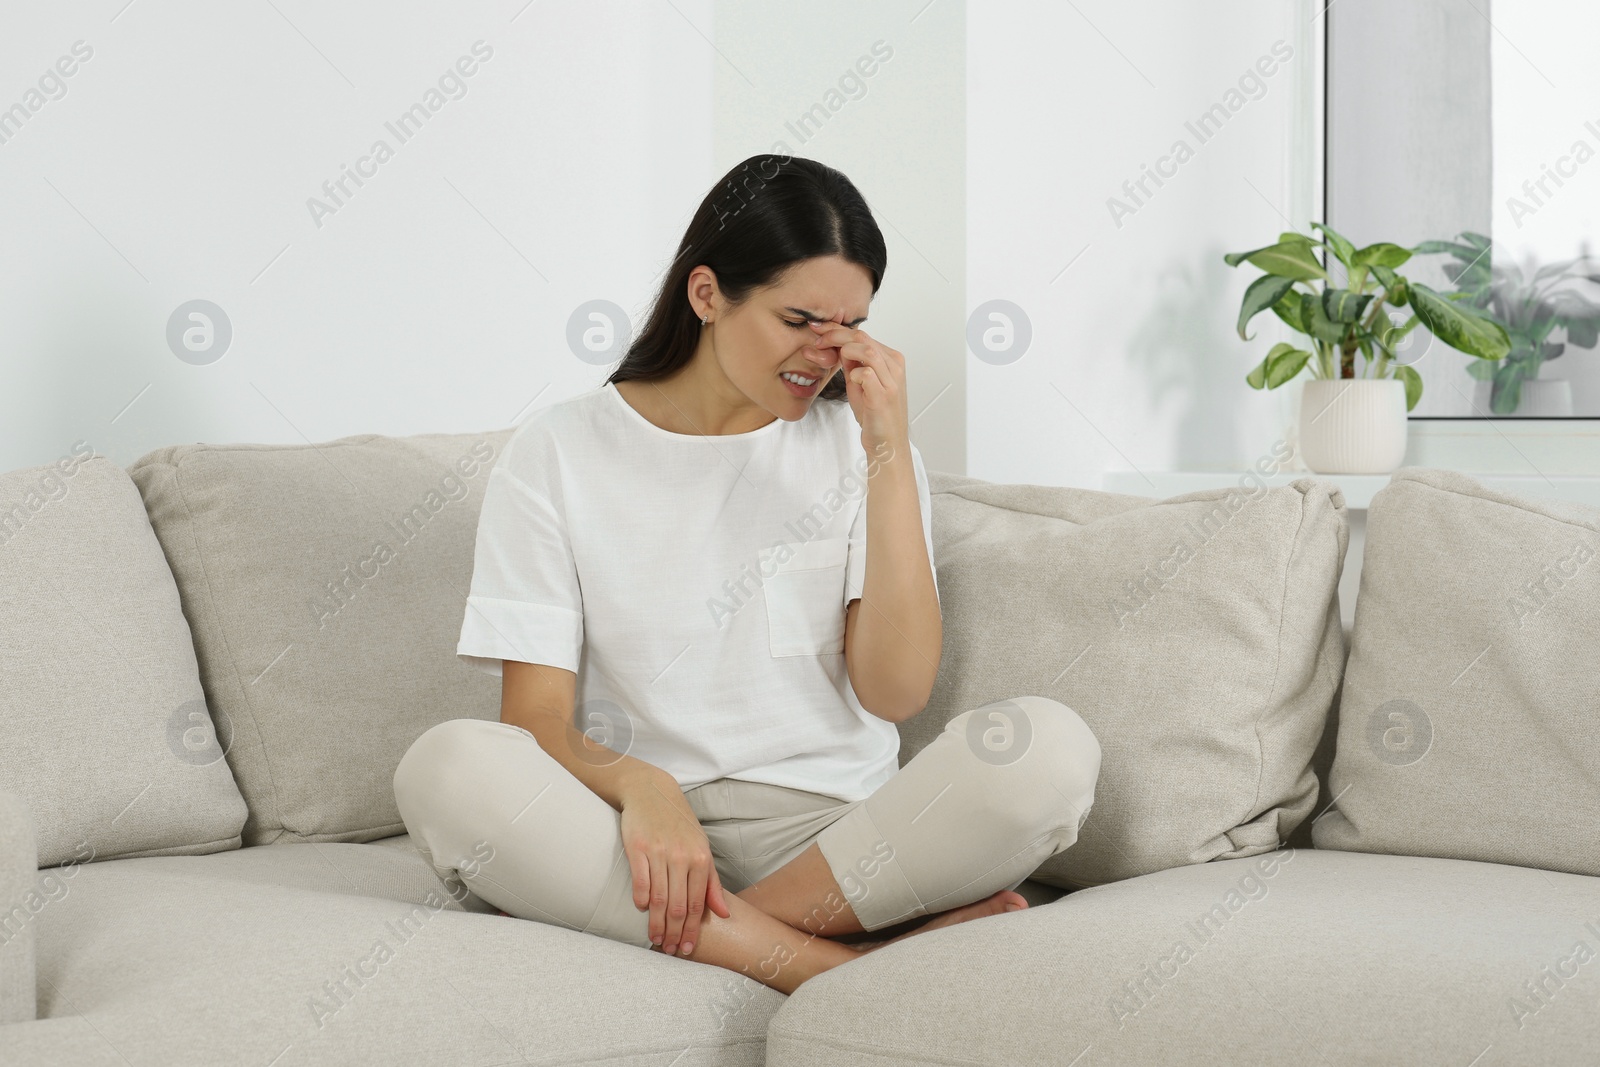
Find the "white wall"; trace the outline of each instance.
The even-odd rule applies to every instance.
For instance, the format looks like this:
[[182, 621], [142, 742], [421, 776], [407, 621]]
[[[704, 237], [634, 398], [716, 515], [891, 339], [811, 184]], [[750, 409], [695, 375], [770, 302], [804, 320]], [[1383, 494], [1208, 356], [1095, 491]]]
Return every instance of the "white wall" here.
[[964, 345], [966, 237], [966, 9], [980, 5], [922, 0], [790, 0], [756, 3], [746, 0], [718, 0], [716, 7], [716, 170], [719, 175], [751, 154], [773, 151], [814, 159], [841, 170], [862, 191], [885, 237], [889, 265], [863, 329], [906, 356], [911, 437], [930, 469], [963, 472], [966, 464], [966, 357]]
[[[1314, 99], [1319, 80], [1317, 0], [1243, 0], [1221, 7], [1164, 3], [1158, 13], [1105, 0], [845, 4], [725, 0], [314, 4], [306, 0], [234, 5], [113, 0], [101, 5], [12, 5], [0, 14], [0, 115], [21, 104], [27, 119], [0, 125], [0, 194], [9, 209], [0, 255], [0, 471], [53, 461], [82, 438], [123, 464], [171, 442], [318, 442], [353, 433], [465, 432], [513, 424], [530, 410], [600, 383], [609, 367], [582, 362], [567, 345], [567, 320], [587, 301], [608, 300], [639, 322], [694, 206], [730, 164], [775, 144], [840, 167], [862, 187], [886, 232], [891, 266], [869, 327], [910, 358], [914, 438], [932, 467], [1001, 480], [1097, 486], [1102, 470], [1228, 468], [1261, 457], [1292, 422], [1297, 388], [1255, 393], [1242, 376], [1286, 330], [1265, 316], [1248, 344], [1232, 332], [1239, 296], [1254, 273], [1220, 260], [1319, 215]], [[209, 365], [180, 361], [165, 336], [173, 310], [196, 297], [216, 302], [232, 322], [231, 348]], [[973, 313], [993, 299], [1020, 305], [1033, 331], [1030, 350], [1010, 364], [968, 352]], [[480, 39], [495, 52], [406, 144], [384, 130]], [[1205, 144], [1187, 128], [1281, 40], [1295, 51]], [[395, 155], [318, 227], [306, 203], [381, 136], [395, 142]], [[1195, 154], [1139, 203], [1123, 190], [1181, 138]], [[881, 40], [895, 50], [857, 96], [841, 90], [840, 75]], [[788, 125], [819, 102], [831, 110], [823, 130], [803, 141]], [[1111, 197], [1135, 210], [1114, 220]]]
[[[567, 318], [584, 301], [607, 298], [638, 318], [693, 209], [713, 181], [711, 0], [609, 0], [603, 3], [312, 3], [307, 0], [238, 4], [115, 1], [93, 5], [9, 4], [0, 16], [0, 106], [40, 104], [0, 145], [0, 199], [8, 206], [0, 269], [0, 471], [52, 462], [80, 438], [124, 465], [157, 446], [181, 442], [318, 442], [353, 433], [467, 432], [510, 425], [532, 408], [599, 384], [608, 368], [582, 362], [566, 346]], [[221, 359], [199, 366], [177, 359], [165, 339], [169, 315], [191, 298], [210, 299], [232, 320], [233, 341]], [[480, 39], [494, 54], [403, 144], [383, 125], [417, 101]], [[334, 214], [315, 224], [306, 202], [383, 137], [395, 152]], [[78, 40], [93, 53], [56, 87], [27, 96]]]
[[[968, 473], [991, 480], [1098, 487], [1101, 470], [1218, 468], [1251, 462], [1268, 452], [1293, 412], [1291, 392], [1255, 393], [1242, 380], [1273, 342], [1289, 335], [1263, 317], [1253, 342], [1241, 342], [1233, 330], [1242, 291], [1257, 272], [1225, 266], [1223, 253], [1269, 244], [1291, 223], [1303, 230], [1312, 216], [1314, 166], [1309, 143], [1295, 141], [1296, 119], [1310, 121], [1312, 78], [1321, 74], [1312, 46], [1308, 4], [1258, 0], [1219, 5], [1127, 5], [1108, 0], [1009, 0], [968, 7], [968, 309], [999, 299], [1020, 306], [1033, 327], [1030, 349], [1010, 364], [969, 358]], [[1293, 54], [1267, 78], [1257, 100], [1241, 94], [1237, 110], [1204, 144], [1188, 127], [1279, 42]], [[1163, 185], [1138, 203], [1121, 190], [1183, 139], [1194, 152]], [[1135, 212], [1115, 220], [1107, 204], [1121, 198]]]

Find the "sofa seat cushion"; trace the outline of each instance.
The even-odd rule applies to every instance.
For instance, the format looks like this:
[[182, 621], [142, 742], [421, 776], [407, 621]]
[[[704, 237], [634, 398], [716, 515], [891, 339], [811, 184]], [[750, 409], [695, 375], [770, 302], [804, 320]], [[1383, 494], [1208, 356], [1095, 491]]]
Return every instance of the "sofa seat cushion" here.
[[[79, 865], [75, 871], [96, 878], [131, 878], [141, 869], [209, 883], [222, 881], [266, 887], [293, 888], [371, 897], [406, 903], [424, 903], [444, 899], [448, 908], [497, 915], [499, 910], [469, 891], [457, 877], [445, 881], [410, 843], [410, 835], [399, 835], [367, 844], [301, 843], [285, 841], [269, 846], [246, 847], [219, 856], [215, 862], [197, 862], [201, 857], [167, 858], [124, 867], [101, 864]], [[62, 894], [82, 884], [64, 868], [61, 873]]]
[[1056, 902], [918, 935], [809, 980], [780, 1008], [769, 1031], [768, 1063], [774, 1067], [922, 1064], [1210, 1065], [1223, 1063], [1386, 1064], [1592, 1064], [1600, 1039], [1600, 878], [1468, 861], [1315, 850], [1281, 850], [1265, 855], [1175, 868], [1070, 894]]
[[[424, 860], [401, 840], [385, 844], [283, 843], [200, 857], [143, 858], [82, 865], [38, 916], [39, 1021], [4, 1028], [5, 1064], [208, 1065], [359, 1063], [700, 1064], [762, 1064], [766, 1026], [782, 996], [749, 978], [545, 924], [462, 910]], [[468, 907], [488, 907], [469, 894]]]

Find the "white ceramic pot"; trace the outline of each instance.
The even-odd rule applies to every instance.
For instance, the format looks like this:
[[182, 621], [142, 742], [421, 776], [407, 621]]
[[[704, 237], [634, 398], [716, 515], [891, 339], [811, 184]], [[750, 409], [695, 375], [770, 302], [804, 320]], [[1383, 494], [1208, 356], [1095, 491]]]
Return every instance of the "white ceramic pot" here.
[[[1518, 405], [1511, 414], [1523, 417], [1554, 417], [1571, 416], [1573, 412], [1572, 395], [1569, 380], [1535, 378], [1522, 381]], [[1476, 385], [1474, 400], [1477, 414], [1487, 417], [1495, 417], [1491, 407], [1492, 383], [1480, 380]]]
[[1407, 413], [1404, 382], [1396, 379], [1308, 379], [1303, 384], [1298, 425], [1298, 442], [1302, 461], [1314, 473], [1382, 474], [1392, 472], [1403, 463], [1407, 444]]

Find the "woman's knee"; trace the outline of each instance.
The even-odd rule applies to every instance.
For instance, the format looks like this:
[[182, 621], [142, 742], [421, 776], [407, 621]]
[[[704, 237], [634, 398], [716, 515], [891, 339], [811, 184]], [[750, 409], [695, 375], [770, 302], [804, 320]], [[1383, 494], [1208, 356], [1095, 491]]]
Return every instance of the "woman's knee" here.
[[394, 773], [394, 785], [397, 797], [404, 807], [403, 794], [413, 794], [453, 781], [460, 781], [488, 745], [497, 740], [504, 742], [503, 725], [489, 720], [458, 718], [437, 723], [414, 740], [402, 757]]
[[417, 738], [402, 757], [392, 780], [400, 815], [414, 834], [414, 824], [493, 819], [504, 805], [525, 803], [524, 793], [542, 777], [553, 774], [561, 768], [525, 729], [495, 720], [460, 718], [437, 723]]
[[[1024, 695], [994, 702], [966, 713], [966, 721], [956, 727], [965, 731], [969, 749], [984, 763], [1016, 766], [1029, 780], [1009, 792], [1028, 811], [1018, 811], [1034, 821], [1059, 819], [1064, 805], [1072, 809], [1067, 814], [1079, 823], [1093, 802], [1101, 764], [1101, 747], [1092, 730], [1074, 710], [1057, 700], [1037, 695]], [[1036, 805], [1028, 808], [1024, 798], [1035, 800]]]
[[1064, 789], [1070, 786], [1092, 792], [1099, 776], [1102, 758], [1101, 746], [1093, 731], [1077, 712], [1057, 700], [1037, 695], [1025, 695], [1012, 698], [1029, 716], [1036, 744], [1049, 755], [1049, 764], [1058, 772], [1057, 783]]

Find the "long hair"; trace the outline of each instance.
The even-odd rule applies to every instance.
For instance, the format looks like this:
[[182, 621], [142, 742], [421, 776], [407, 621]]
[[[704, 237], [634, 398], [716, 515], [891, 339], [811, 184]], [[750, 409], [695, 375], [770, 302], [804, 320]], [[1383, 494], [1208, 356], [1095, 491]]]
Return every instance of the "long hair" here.
[[[665, 277], [645, 325], [607, 382], [660, 379], [671, 375], [691, 360], [703, 327], [688, 300], [687, 277], [696, 266], [705, 265], [715, 272], [718, 288], [735, 308], [755, 291], [777, 281], [794, 263], [814, 257], [836, 255], [865, 268], [870, 273], [873, 295], [879, 290], [886, 264], [886, 245], [865, 201], [853, 183], [840, 171], [809, 159], [767, 153], [752, 156], [736, 166], [713, 187], [694, 214]], [[837, 401], [846, 397], [845, 377], [834, 373], [818, 396]]]

